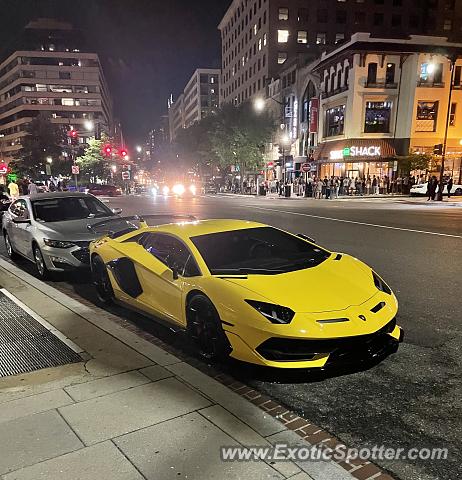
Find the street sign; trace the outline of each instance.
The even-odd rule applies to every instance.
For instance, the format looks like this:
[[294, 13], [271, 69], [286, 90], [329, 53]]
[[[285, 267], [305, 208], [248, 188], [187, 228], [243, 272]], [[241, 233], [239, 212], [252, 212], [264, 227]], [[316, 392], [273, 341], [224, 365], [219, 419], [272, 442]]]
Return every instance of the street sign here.
[[78, 175], [80, 172], [79, 166], [77, 165], [72, 165], [71, 170], [73, 175]]
[[123, 171], [122, 174], [122, 179], [125, 180], [130, 180], [130, 172], [128, 171]]
[[0, 162], [0, 175], [4, 175], [7, 174], [8, 170], [8, 168], [7, 164], [2, 162], [1, 164]]
[[300, 167], [302, 172], [306, 173], [311, 171], [311, 164], [307, 162], [301, 165], [301, 167]]
[[393, 163], [393, 170], [395, 173], [398, 169], [398, 163], [399, 162], [395, 161]]

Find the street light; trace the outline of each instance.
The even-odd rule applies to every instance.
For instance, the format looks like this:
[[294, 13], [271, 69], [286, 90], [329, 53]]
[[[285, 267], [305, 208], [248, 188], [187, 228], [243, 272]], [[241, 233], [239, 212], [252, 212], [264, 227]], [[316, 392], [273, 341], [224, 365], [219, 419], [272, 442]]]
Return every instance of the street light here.
[[261, 97], [259, 97], [254, 100], [254, 107], [257, 112], [262, 112], [265, 108], [265, 100]]
[[90, 131], [94, 129], [94, 122], [90, 120], [86, 120], [84, 123], [84, 126], [86, 130]]
[[136, 151], [139, 153], [143, 152], [142, 151], [142, 147], [140, 146], [136, 146]]
[[51, 164], [53, 160], [52, 157], [47, 157], [46, 160], [48, 164]]

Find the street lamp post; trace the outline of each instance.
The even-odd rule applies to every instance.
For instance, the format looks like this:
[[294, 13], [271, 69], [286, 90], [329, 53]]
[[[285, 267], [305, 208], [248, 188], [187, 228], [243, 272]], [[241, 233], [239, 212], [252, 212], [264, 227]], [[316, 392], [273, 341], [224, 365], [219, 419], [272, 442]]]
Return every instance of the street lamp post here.
[[439, 182], [439, 186], [437, 198], [438, 201], [443, 201], [444, 175], [445, 160], [447, 147], [448, 127], [449, 127], [452, 98], [453, 87], [455, 72], [455, 65], [457, 58], [455, 55], [450, 58], [450, 64], [451, 72], [449, 90], [447, 112], [443, 145], [442, 149], [441, 166]]

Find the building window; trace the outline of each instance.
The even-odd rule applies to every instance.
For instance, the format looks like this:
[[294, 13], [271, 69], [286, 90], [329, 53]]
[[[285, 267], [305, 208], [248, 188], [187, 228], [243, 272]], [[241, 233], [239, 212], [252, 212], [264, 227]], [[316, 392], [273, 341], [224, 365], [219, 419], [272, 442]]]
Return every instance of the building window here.
[[322, 45], [326, 44], [326, 33], [317, 33], [316, 42], [317, 45]]
[[344, 80], [344, 86], [347, 87], [349, 86], [349, 70], [350, 70], [349, 66], [347, 66], [345, 67]]
[[59, 72], [59, 78], [62, 79], [71, 79], [71, 75], [70, 72]]
[[368, 65], [368, 69], [367, 84], [376, 84], [377, 80], [377, 63], [369, 63]]
[[388, 86], [388, 84], [393, 84], [395, 79], [395, 64], [393, 63], [387, 63], [386, 70], [385, 78], [385, 82]]
[[336, 33], [335, 40], [335, 44], [338, 44], [344, 41], [345, 37], [345, 34], [343, 33]]
[[340, 24], [345, 24], [347, 19], [347, 14], [346, 10], [338, 10], [336, 13], [336, 22]]
[[288, 41], [289, 35], [289, 31], [287, 30], [278, 30], [278, 43], [287, 43]]
[[263, 45], [266, 46], [267, 44], [267, 34], [265, 33], [263, 37]]
[[298, 11], [298, 13], [297, 18], [298, 22], [308, 22], [309, 20], [309, 10], [306, 8], [300, 8]]
[[279, 17], [278, 15], [279, 20], [288, 20], [289, 18], [289, 10], [290, 9], [281, 7], [280, 9], [279, 7]]
[[317, 11], [317, 21], [320, 23], [327, 23], [328, 19], [328, 11], [325, 9], [321, 9]]
[[414, 15], [411, 15], [409, 18], [409, 26], [415, 29], [419, 27], [419, 17]]
[[306, 44], [308, 41], [308, 36], [307, 31], [298, 31], [297, 38], [297, 43]]
[[375, 13], [374, 16], [374, 22], [373, 20], [374, 26], [379, 26], [383, 25], [384, 21], [384, 17], [383, 13]]
[[402, 16], [398, 14], [393, 14], [392, 17], [392, 22], [391, 20], [392, 27], [400, 27], [401, 25], [402, 20]]
[[447, 31], [452, 30], [452, 20], [450, 19], [446, 19], [444, 20], [443, 29]]
[[389, 133], [390, 127], [390, 123], [392, 104], [391, 102], [366, 102], [364, 133]]
[[337, 107], [326, 110], [325, 135], [327, 137], [341, 135], [344, 133], [344, 122], [345, 104]]
[[260, 38], [258, 42], [258, 50], [261, 51], [262, 47], [262, 39]]
[[418, 122], [416, 130], [419, 131], [436, 131], [436, 126], [438, 110], [438, 101], [419, 101], [417, 107], [417, 114], [416, 118]]
[[459, 87], [461, 86], [462, 70], [462, 66], [457, 66], [455, 67], [454, 78], [454, 87]]
[[278, 52], [278, 64], [280, 65], [284, 63], [287, 60], [288, 56], [287, 52]]
[[456, 103], [452, 103], [451, 105], [450, 112], [449, 125], [451, 126], [455, 126], [456, 116], [456, 111], [457, 105]]
[[420, 71], [420, 84], [442, 84], [443, 78], [443, 63], [422, 63]]

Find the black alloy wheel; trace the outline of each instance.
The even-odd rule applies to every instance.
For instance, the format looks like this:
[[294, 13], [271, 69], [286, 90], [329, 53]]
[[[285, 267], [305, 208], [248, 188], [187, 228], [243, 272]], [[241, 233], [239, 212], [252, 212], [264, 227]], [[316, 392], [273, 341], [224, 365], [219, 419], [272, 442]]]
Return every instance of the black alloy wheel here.
[[95, 287], [97, 292], [98, 298], [102, 303], [107, 304], [111, 304], [114, 299], [114, 293], [106, 266], [102, 259], [98, 256], [94, 256], [91, 261], [91, 267], [93, 283]]
[[227, 359], [232, 349], [228, 339], [222, 327], [218, 312], [208, 297], [202, 294], [197, 294], [188, 301], [186, 309], [188, 332], [196, 345], [199, 353], [202, 358], [208, 361], [223, 361]]
[[15, 260], [17, 257], [17, 255], [12, 246], [10, 238], [7, 232], [5, 230], [4, 235], [4, 240], [6, 251], [8, 256], [11, 260]]
[[33, 255], [35, 263], [37, 273], [41, 280], [49, 279], [50, 273], [46, 266], [42, 253], [38, 245], [33, 245]]

